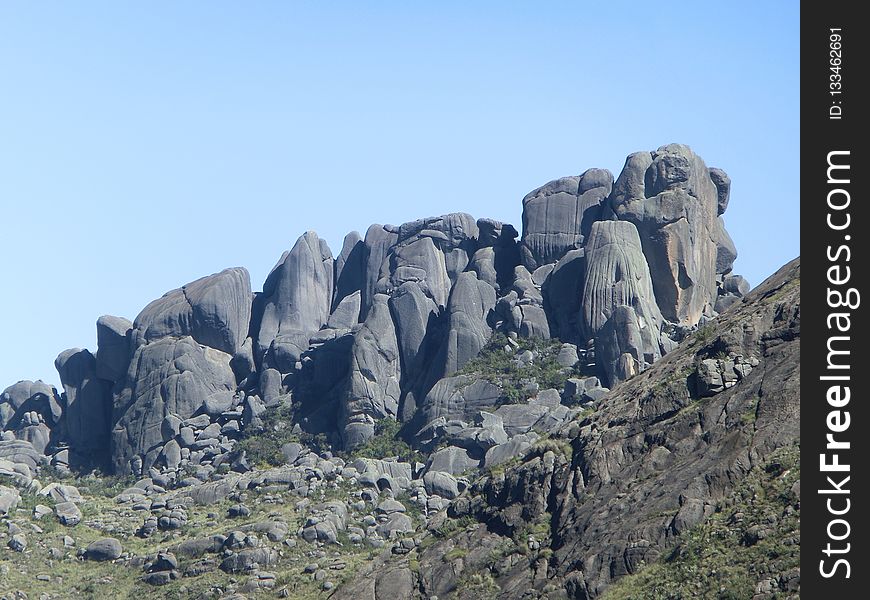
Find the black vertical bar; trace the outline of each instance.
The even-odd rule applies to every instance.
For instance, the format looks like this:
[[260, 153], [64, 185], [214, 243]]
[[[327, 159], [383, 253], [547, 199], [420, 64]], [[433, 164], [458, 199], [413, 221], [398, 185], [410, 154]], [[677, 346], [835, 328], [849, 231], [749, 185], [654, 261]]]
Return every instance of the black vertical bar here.
[[868, 146], [865, 112], [870, 109], [864, 83], [870, 65], [865, 60], [870, 25], [857, 14], [863, 3], [829, 2], [804, 2], [801, 8], [801, 224], [802, 286], [801, 397], [801, 595], [806, 598], [870, 598], [870, 568], [867, 561], [869, 543], [866, 513], [869, 509], [867, 489], [870, 485], [870, 420], [865, 385], [867, 332], [865, 312], [870, 309], [866, 283], [870, 264], [867, 253], [870, 223], [867, 213]]

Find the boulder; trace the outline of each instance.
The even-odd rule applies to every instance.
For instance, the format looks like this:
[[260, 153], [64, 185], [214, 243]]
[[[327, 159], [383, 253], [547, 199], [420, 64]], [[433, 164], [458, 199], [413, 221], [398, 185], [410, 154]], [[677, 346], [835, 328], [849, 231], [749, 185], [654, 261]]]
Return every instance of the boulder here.
[[127, 319], [120, 317], [105, 315], [98, 318], [96, 323], [97, 333], [96, 376], [101, 379], [115, 383], [122, 380], [127, 370], [131, 356], [131, 336], [133, 324]]
[[41, 381], [22, 380], [8, 387], [0, 395], [0, 430], [17, 430], [23, 426], [25, 415], [34, 412], [41, 416], [40, 420], [53, 426], [60, 420], [63, 410], [62, 401], [54, 387]]
[[85, 552], [85, 559], [102, 562], [114, 560], [120, 557], [122, 553], [122, 546], [119, 540], [115, 538], [101, 538], [88, 545]]
[[542, 265], [556, 262], [568, 251], [582, 246], [584, 238], [593, 222], [601, 218], [601, 204], [610, 193], [613, 183], [613, 175], [605, 169], [589, 169], [580, 176], [566, 177], [552, 181], [526, 195], [523, 201], [523, 262], [530, 272]]
[[20, 501], [20, 495], [17, 489], [0, 485], [0, 516], [5, 516], [11, 513], [17, 506]]
[[360, 321], [365, 321], [374, 301], [375, 289], [380, 278], [382, 270], [389, 270], [387, 259], [388, 254], [398, 240], [398, 230], [392, 226], [373, 224], [367, 230], [364, 241], [366, 250], [365, 273], [365, 281], [362, 290], [362, 304]]
[[164, 338], [137, 348], [127, 375], [125, 385], [115, 400], [114, 423], [111, 439], [111, 459], [115, 472], [128, 472], [131, 459], [141, 456], [143, 468], [147, 470], [157, 457], [166, 442], [162, 426], [165, 418], [172, 415], [184, 420], [203, 410], [222, 408], [232, 401], [235, 379], [229, 364], [231, 356], [207, 346], [202, 346], [189, 336], [178, 339]]
[[492, 332], [486, 320], [491, 310], [495, 307], [496, 295], [494, 288], [488, 283], [478, 280], [474, 272], [467, 271], [459, 274], [450, 295], [450, 300], [447, 309], [447, 334], [439, 361], [443, 365], [435, 380], [451, 375], [460, 369], [469, 361], [477, 355], [490, 338]]
[[443, 498], [452, 499], [458, 497], [459, 493], [458, 483], [455, 477], [449, 473], [434, 470], [430, 470], [423, 476], [423, 481], [427, 494], [432, 495], [437, 495]]
[[541, 404], [529, 403], [522, 404], [512, 404], [504, 405], [498, 408], [494, 413], [503, 419], [505, 432], [511, 437], [529, 432], [538, 420], [549, 411], [547, 406]]
[[502, 464], [516, 457], [522, 456], [527, 453], [539, 436], [534, 432], [528, 432], [530, 433], [515, 435], [509, 441], [489, 449], [486, 453], [482, 466], [485, 468], [491, 468]]
[[426, 396], [421, 405], [420, 414], [422, 422], [428, 423], [440, 417], [447, 419], [460, 419], [468, 421], [474, 418], [481, 409], [491, 407], [497, 404], [502, 395], [501, 389], [496, 385], [482, 379], [468, 375], [459, 375], [442, 379], [435, 384]]
[[82, 513], [76, 504], [72, 502], [60, 502], [55, 505], [54, 510], [59, 522], [63, 525], [68, 526], [76, 526], [82, 519]]
[[312, 231], [308, 231], [300, 237], [289, 252], [285, 252], [264, 283], [262, 295], [258, 296], [256, 302], [259, 319], [255, 350], [258, 357], [264, 357], [267, 364], [283, 373], [294, 371], [294, 366], [308, 346], [309, 337], [327, 323], [332, 305], [334, 278], [332, 254], [327, 244]]
[[567, 251], [558, 261], [542, 285], [543, 306], [549, 319], [552, 334], [563, 340], [582, 342], [587, 341], [582, 336], [582, 314], [581, 305], [586, 273], [586, 255], [583, 248]]
[[62, 420], [64, 437], [74, 451], [78, 453], [101, 456], [107, 453], [112, 409], [111, 384], [97, 375], [97, 361], [89, 351], [75, 348], [63, 352], [55, 359], [55, 366], [59, 374], [64, 390], [65, 407]]
[[384, 418], [397, 418], [400, 395], [400, 357], [395, 330], [388, 305], [388, 296], [379, 293], [375, 298], [366, 321], [353, 337], [350, 372], [347, 396], [339, 409], [340, 434], [345, 448], [352, 448], [362, 444], [374, 434], [374, 422]]
[[466, 449], [454, 446], [448, 446], [435, 452], [430, 457], [427, 463], [427, 470], [448, 473], [452, 475], [459, 475], [471, 469], [477, 468], [480, 464], [480, 459], [474, 459]]
[[239, 349], [247, 336], [251, 314], [251, 290], [249, 274], [245, 268], [232, 268], [197, 280], [170, 292], [146, 306], [135, 319], [132, 335], [134, 347], [168, 337], [182, 338], [188, 335], [200, 344], [231, 355]]
[[651, 153], [643, 152], [630, 155], [609, 197], [605, 216], [633, 223], [638, 228], [654, 286], [656, 299], [663, 315], [671, 322], [694, 326], [704, 316], [711, 316], [716, 297], [716, 274], [729, 272], [736, 254], [719, 218], [727, 203], [726, 175], [720, 172], [711, 172], [697, 155], [685, 145], [669, 144]]
[[236, 573], [248, 571], [255, 565], [262, 567], [269, 566], [273, 564], [277, 561], [278, 555], [276, 551], [266, 547], [245, 549], [231, 554], [220, 563], [220, 569], [227, 573]]
[[[358, 232], [352, 231], [345, 236], [341, 252], [335, 259], [334, 264], [335, 279], [332, 309], [333, 314], [345, 298], [356, 292], [360, 292], [360, 302], [362, 298], [362, 290], [365, 285], [367, 250], [365, 243]], [[353, 323], [358, 322], [360, 314], [354, 316]]]

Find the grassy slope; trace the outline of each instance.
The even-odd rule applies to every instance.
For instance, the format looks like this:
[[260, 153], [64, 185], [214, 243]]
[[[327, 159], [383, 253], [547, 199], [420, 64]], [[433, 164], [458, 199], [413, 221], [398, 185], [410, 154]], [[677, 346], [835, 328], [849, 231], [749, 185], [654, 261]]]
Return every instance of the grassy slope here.
[[[800, 513], [799, 495], [792, 488], [800, 478], [799, 447], [791, 447], [779, 450], [770, 462], [753, 470], [730, 498], [720, 503], [715, 513], [705, 521], [684, 534], [676, 546], [656, 563], [647, 566], [635, 574], [623, 578], [607, 590], [602, 600], [654, 600], [721, 599], [746, 600], [754, 595], [756, 582], [768, 578], [776, 579], [779, 574], [799, 567]], [[785, 598], [787, 594], [777, 589], [771, 598]]]

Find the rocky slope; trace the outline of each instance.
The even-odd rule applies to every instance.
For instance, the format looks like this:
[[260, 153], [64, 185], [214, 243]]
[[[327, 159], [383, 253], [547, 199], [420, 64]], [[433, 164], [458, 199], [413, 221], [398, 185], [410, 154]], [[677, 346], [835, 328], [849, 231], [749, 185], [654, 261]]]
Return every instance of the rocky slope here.
[[[796, 259], [715, 321], [702, 329], [648, 371], [618, 386], [593, 413], [579, 415], [530, 449], [511, 467], [486, 471], [449, 509], [443, 520], [430, 522], [428, 534], [411, 557], [384, 555], [335, 596], [339, 598], [598, 598], [616, 578], [650, 569], [656, 576], [637, 579], [614, 589], [610, 598], [795, 598], [799, 589], [799, 368], [800, 302], [799, 263]], [[668, 580], [668, 568], [682, 569], [681, 542], [697, 554], [715, 542], [721, 548], [719, 557], [705, 557]], [[752, 549], [767, 537], [763, 553]]]
[[[631, 155], [617, 180], [601, 168], [551, 182], [523, 199], [523, 236], [510, 225], [456, 213], [348, 235], [337, 258], [316, 234], [308, 231], [280, 260], [256, 294], [245, 269], [229, 269], [185, 285], [146, 306], [133, 322], [108, 315], [97, 320], [98, 350], [64, 350], [56, 361], [64, 392], [40, 382], [19, 381], [0, 395], [0, 506], [12, 568], [0, 572], [0, 590], [42, 590], [49, 595], [98, 593], [100, 577], [133, 596], [142, 585], [160, 585], [170, 597], [219, 597], [228, 591], [274, 590], [285, 597], [348, 596], [424, 598], [496, 594], [510, 597], [597, 598], [611, 581], [661, 559], [672, 546], [716, 515], [745, 479], [797, 440], [798, 266], [790, 265], [747, 297], [747, 282], [730, 272], [736, 253], [720, 219], [728, 203], [730, 181], [682, 145]], [[745, 579], [796, 585], [785, 567]], [[82, 572], [100, 573], [95, 585]]]

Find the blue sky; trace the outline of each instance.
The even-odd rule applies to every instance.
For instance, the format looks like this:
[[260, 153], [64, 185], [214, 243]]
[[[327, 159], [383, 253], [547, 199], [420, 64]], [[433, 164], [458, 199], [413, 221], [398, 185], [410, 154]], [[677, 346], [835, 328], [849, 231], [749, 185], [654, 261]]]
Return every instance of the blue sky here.
[[189, 2], [179, 3], [87, 2], [65, 3], [3, 2], [0, 12], [0, 389], [22, 378], [59, 382], [52, 361], [65, 347], [95, 347], [95, 319], [103, 313], [133, 318], [147, 302], [193, 279], [230, 266], [247, 266], [256, 291], [277, 259], [306, 229], [316, 230], [337, 254], [345, 232], [459, 210], [520, 225], [522, 196], [549, 180], [603, 166], [618, 174], [627, 154], [673, 142], [687, 143], [711, 165], [725, 169], [734, 181], [726, 223], [740, 254], [734, 269], [756, 284], [799, 253], [799, 23], [797, 2], [478, 2], [374, 2]]

